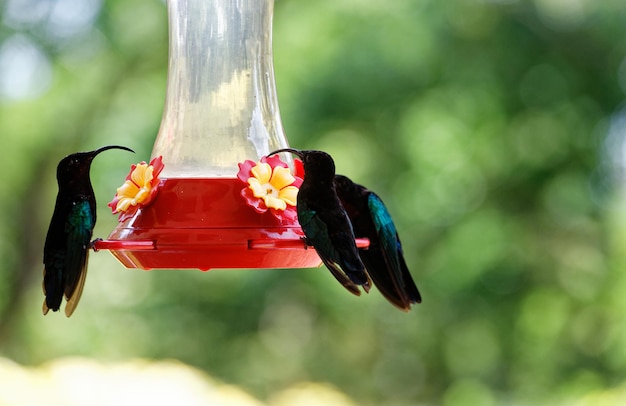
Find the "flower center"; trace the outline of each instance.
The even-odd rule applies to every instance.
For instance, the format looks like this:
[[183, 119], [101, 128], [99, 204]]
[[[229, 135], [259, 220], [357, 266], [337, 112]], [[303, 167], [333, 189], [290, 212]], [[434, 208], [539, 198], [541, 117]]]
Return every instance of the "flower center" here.
[[279, 195], [279, 191], [272, 185], [268, 183], [264, 185], [265, 191], [267, 196], [269, 196], [277, 198]]

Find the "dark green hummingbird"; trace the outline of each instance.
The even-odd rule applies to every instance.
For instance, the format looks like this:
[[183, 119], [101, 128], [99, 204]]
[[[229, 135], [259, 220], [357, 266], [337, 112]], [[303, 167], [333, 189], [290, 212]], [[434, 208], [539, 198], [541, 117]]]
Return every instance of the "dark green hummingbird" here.
[[96, 220], [96, 200], [90, 180], [90, 167], [94, 157], [105, 150], [120, 149], [135, 152], [127, 147], [112, 145], [88, 152], [79, 152], [67, 156], [60, 161], [57, 167], [57, 180], [59, 189], [54, 210], [44, 245], [44, 270], [43, 287], [45, 298], [42, 309], [45, 316], [49, 310], [58, 311], [64, 295], [66, 299], [65, 314], [70, 318], [80, 299], [86, 278], [88, 250], [93, 246], [91, 239]]
[[336, 175], [334, 181], [337, 194], [351, 221], [356, 238], [369, 238], [370, 244], [368, 248], [359, 249], [360, 257], [374, 283], [386, 299], [401, 310], [409, 311], [412, 304], [421, 303], [421, 296], [412, 278], [405, 261], [399, 236], [390, 214], [380, 197], [363, 186], [355, 183], [345, 176]]
[[325, 265], [336, 279], [349, 291], [358, 296], [361, 292], [358, 286], [362, 286], [367, 293], [372, 285], [359, 256], [351, 223], [337, 196], [334, 185], [335, 165], [331, 156], [324, 152], [313, 150], [298, 150], [290, 148], [285, 148], [269, 153], [271, 155], [282, 152], [287, 152], [295, 154], [302, 160], [305, 172], [302, 185], [299, 190], [297, 200], [297, 210], [298, 220], [304, 233], [306, 242], [313, 246]]

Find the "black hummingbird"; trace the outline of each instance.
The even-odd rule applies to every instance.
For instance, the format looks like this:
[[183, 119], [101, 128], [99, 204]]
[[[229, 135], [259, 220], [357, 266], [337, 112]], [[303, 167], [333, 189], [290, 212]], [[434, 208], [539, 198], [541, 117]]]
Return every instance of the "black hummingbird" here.
[[303, 182], [299, 190], [297, 200], [297, 208], [298, 220], [304, 232], [306, 242], [314, 247], [321, 259], [332, 274], [347, 290], [356, 295], [360, 295], [359, 284], [367, 293], [371, 286], [371, 282], [366, 272], [357, 249], [353, 230], [350, 221], [337, 196], [334, 185], [335, 165], [331, 156], [324, 152], [313, 150], [300, 150], [285, 148], [269, 153], [271, 155], [282, 152], [289, 152], [295, 154], [302, 160], [305, 172]]
[[64, 295], [66, 299], [65, 314], [70, 317], [79, 302], [85, 281], [88, 251], [92, 246], [91, 238], [96, 221], [96, 200], [90, 180], [90, 167], [94, 157], [105, 150], [120, 149], [135, 152], [127, 147], [112, 145], [88, 152], [79, 152], [67, 156], [60, 161], [57, 167], [57, 180], [59, 189], [54, 210], [44, 245], [44, 272], [43, 287], [45, 298], [42, 309], [45, 316], [51, 308], [54, 312], [59, 310]]
[[421, 296], [412, 278], [404, 259], [402, 247], [398, 234], [390, 214], [381, 199], [373, 192], [341, 175], [336, 175], [334, 182], [338, 196], [351, 221], [356, 238], [368, 238], [370, 242], [369, 248], [359, 250], [360, 256], [367, 269], [368, 274], [385, 298], [397, 307], [405, 311], [409, 311], [412, 304], [421, 303]]

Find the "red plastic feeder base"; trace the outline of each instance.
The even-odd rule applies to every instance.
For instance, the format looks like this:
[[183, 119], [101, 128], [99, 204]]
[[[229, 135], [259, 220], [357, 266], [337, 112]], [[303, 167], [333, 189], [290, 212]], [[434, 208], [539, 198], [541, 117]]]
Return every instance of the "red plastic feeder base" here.
[[108, 249], [127, 268], [154, 269], [195, 269], [205, 270], [216, 268], [296, 268], [319, 267], [322, 263], [317, 253], [302, 241], [303, 233], [298, 221], [288, 224], [282, 222], [269, 213], [259, 214], [247, 205], [240, 193], [244, 186], [237, 178], [163, 178], [157, 197], [148, 207], [141, 209], [131, 218], [118, 225], [106, 240], [96, 243], [95, 249]]

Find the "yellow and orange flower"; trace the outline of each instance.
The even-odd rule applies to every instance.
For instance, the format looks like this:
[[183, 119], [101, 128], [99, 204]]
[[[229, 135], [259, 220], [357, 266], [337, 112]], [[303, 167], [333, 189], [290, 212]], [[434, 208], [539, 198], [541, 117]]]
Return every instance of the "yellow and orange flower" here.
[[297, 218], [296, 209], [297, 194], [303, 178], [292, 175], [288, 165], [277, 156], [271, 157], [263, 157], [259, 163], [247, 160], [239, 164], [238, 178], [248, 186], [242, 189], [241, 194], [249, 206], [259, 213], [264, 213], [269, 210], [277, 219], [293, 221]]
[[147, 206], [156, 196], [160, 182], [159, 175], [164, 167], [161, 156], [152, 159], [148, 165], [144, 160], [138, 164], [133, 164], [124, 184], [118, 188], [115, 197], [108, 205], [112, 210], [113, 214], [120, 213], [119, 220], [121, 222], [133, 216], [139, 208]]

